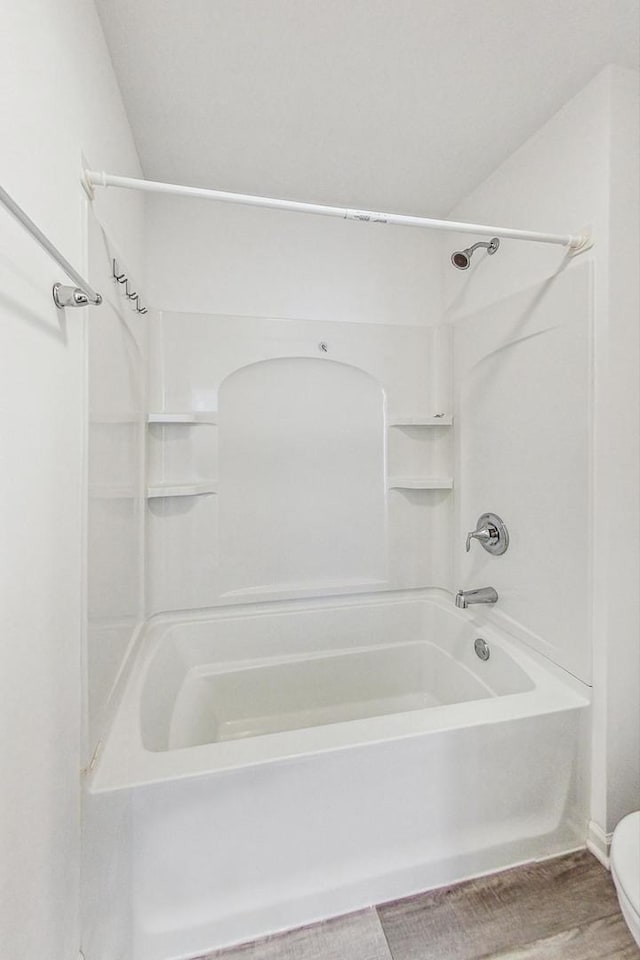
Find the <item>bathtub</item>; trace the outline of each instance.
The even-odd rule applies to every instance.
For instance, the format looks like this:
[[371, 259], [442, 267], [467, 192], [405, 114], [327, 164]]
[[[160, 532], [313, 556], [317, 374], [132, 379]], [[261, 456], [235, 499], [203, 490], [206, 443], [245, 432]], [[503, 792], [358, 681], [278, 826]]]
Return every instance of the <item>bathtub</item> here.
[[[126, 792], [130, 804], [131, 960], [164, 960], [196, 956], [210, 950], [529, 860], [555, 855], [585, 845], [584, 731], [589, 689], [492, 625], [482, 625], [484, 611], [457, 611], [449, 598], [425, 591], [365, 598], [282, 603], [215, 613], [198, 619], [161, 618], [148, 625], [88, 787], [95, 798]], [[481, 660], [474, 649], [478, 637], [488, 644], [490, 658]]]

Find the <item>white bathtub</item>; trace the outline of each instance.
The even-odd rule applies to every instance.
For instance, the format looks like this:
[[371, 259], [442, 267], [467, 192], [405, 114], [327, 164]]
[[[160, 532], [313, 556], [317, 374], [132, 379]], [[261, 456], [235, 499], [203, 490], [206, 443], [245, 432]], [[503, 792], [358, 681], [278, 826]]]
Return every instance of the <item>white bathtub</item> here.
[[[516, 642], [474, 623], [473, 617], [426, 593], [383, 598], [279, 604], [181, 622], [171, 619], [154, 622], [143, 639], [116, 716], [90, 783], [94, 795], [129, 790], [132, 815], [132, 960], [162, 960], [194, 956], [211, 949], [521, 862], [583, 846], [585, 823], [581, 743], [588, 689]], [[478, 635], [489, 643], [490, 659], [481, 661], [473, 649]]]

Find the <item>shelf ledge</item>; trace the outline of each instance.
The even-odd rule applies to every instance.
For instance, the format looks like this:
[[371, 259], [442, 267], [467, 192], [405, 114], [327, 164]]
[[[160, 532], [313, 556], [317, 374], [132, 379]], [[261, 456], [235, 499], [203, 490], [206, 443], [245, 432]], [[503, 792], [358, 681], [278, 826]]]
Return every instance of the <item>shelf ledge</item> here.
[[388, 422], [389, 426], [401, 427], [420, 426], [430, 427], [433, 426], [451, 426], [453, 422], [453, 418], [450, 414], [439, 417], [433, 416], [394, 416], [389, 418]]
[[388, 489], [412, 489], [416, 490], [449, 489], [453, 489], [453, 478], [449, 477], [432, 477], [428, 478], [424, 477], [391, 477], [388, 481]]
[[218, 482], [213, 480], [194, 483], [178, 484], [161, 484], [147, 487], [147, 499], [192, 496], [211, 494], [216, 494], [218, 490]]

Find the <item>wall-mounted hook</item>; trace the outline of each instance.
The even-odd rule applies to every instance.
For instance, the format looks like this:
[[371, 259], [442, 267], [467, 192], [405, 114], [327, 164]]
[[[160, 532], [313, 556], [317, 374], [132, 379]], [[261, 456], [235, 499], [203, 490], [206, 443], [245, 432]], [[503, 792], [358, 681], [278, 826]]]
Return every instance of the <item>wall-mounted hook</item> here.
[[118, 269], [117, 262], [114, 257], [112, 261], [112, 273], [113, 277], [116, 281], [120, 283], [124, 283], [127, 279], [125, 273], [119, 273]]
[[112, 273], [113, 277], [119, 284], [124, 285], [124, 292], [128, 300], [133, 301], [136, 312], [143, 315], [147, 313], [148, 309], [141, 304], [139, 294], [135, 291], [130, 290], [129, 280], [126, 274], [120, 271], [116, 258], [112, 258]]

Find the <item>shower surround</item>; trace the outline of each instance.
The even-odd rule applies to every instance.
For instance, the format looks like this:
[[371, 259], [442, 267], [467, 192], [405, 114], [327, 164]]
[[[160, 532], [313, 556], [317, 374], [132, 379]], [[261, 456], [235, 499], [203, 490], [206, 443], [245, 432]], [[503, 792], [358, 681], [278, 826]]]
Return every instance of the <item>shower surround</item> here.
[[[567, 619], [559, 606], [563, 582], [541, 555], [521, 503], [545, 504], [561, 544], [587, 526], [582, 498], [538, 482], [545, 451], [552, 451], [556, 471], [588, 463], [590, 264], [575, 263], [566, 274], [447, 325], [330, 322], [166, 312], [153, 316], [147, 435], [147, 621], [110, 698], [112, 722], [101, 737], [89, 783], [89, 806], [96, 825], [116, 809], [122, 822], [121, 911], [133, 960], [174, 960], [443, 884], [583, 846], [587, 827], [587, 728], [589, 713], [589, 649], [579, 614]], [[497, 509], [510, 527], [510, 550], [500, 558], [464, 549], [463, 530], [487, 509]], [[493, 584], [500, 598], [494, 608], [455, 611], [454, 589]], [[539, 415], [556, 429], [553, 437], [531, 434], [515, 445], [516, 425]], [[507, 460], [485, 463], [483, 441], [487, 425]], [[572, 377], [553, 376], [540, 394], [538, 371], [572, 369]], [[576, 563], [568, 575], [579, 594], [585, 566]], [[489, 660], [475, 656], [479, 637], [489, 645]], [[474, 485], [456, 485], [473, 470]], [[475, 477], [485, 478], [480, 502]]]

